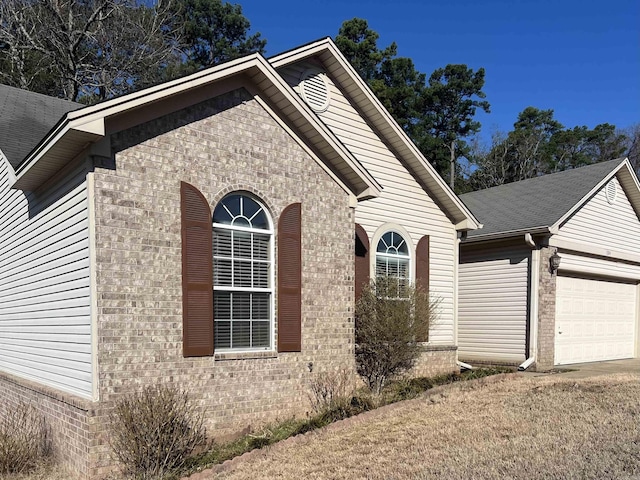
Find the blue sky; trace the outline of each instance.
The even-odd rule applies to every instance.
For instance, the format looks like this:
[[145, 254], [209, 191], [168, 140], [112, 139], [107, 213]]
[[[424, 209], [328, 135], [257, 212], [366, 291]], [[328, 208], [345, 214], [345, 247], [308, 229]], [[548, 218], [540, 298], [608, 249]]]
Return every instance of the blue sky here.
[[623, 128], [640, 122], [640, 0], [446, 0], [432, 1], [352, 0], [348, 1], [230, 0], [241, 5], [245, 16], [250, 20], [253, 32], [260, 32], [267, 41], [267, 54], [272, 55], [326, 36], [334, 37], [343, 21], [355, 17], [366, 18], [370, 27], [380, 34], [379, 47], [385, 47], [394, 40], [398, 45], [398, 55], [412, 58], [418, 70], [427, 74], [449, 63], [463, 63], [475, 69], [483, 66], [486, 71], [485, 90], [492, 112], [476, 116], [483, 124], [482, 136], [487, 138], [494, 129], [509, 131], [519, 112], [529, 105], [542, 109], [554, 109], [556, 119], [568, 127], [586, 125], [591, 128], [600, 123], [611, 123]]

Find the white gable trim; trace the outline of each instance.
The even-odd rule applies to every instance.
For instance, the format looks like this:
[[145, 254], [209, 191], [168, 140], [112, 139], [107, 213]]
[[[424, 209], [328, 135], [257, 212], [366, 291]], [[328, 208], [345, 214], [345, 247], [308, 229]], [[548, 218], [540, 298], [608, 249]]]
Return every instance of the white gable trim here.
[[184, 92], [236, 76], [252, 81], [279, 110], [297, 127], [308, 126], [301, 131], [335, 168], [342, 171], [349, 183], [349, 191], [361, 199], [378, 196], [381, 189], [380, 185], [335, 136], [316, 116], [261, 55], [253, 54], [193, 74], [189, 76], [68, 113], [39, 144], [19, 168], [13, 188], [33, 190], [62, 166], [71, 157], [106, 135], [105, 121], [109, 117], [159, 102]]
[[619, 165], [608, 174], [590, 191], [568, 211], [554, 224], [549, 228], [556, 231], [583, 206], [615, 176], [617, 176], [628, 197], [630, 202], [640, 219], [640, 185], [627, 157], [619, 163]]
[[451, 219], [457, 230], [470, 230], [481, 228], [481, 225], [471, 212], [455, 194], [425, 158], [380, 102], [367, 85], [345, 58], [329, 37], [270, 58], [269, 61], [276, 69], [314, 56], [321, 60], [326, 68], [340, 84], [357, 105], [360, 112], [384, 139], [386, 143], [396, 151], [428, 190], [428, 194], [434, 195], [443, 210]]

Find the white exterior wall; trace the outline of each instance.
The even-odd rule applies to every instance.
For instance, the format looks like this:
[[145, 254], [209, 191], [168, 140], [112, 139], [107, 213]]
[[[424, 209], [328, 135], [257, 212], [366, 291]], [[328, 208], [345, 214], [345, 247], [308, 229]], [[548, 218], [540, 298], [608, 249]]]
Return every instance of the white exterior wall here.
[[564, 251], [560, 249], [561, 263], [558, 271], [561, 273], [566, 273], [583, 274], [587, 276], [602, 276], [616, 278], [627, 281], [635, 281], [640, 282], [640, 264], [635, 264], [627, 262], [605, 259], [581, 255], [573, 252]]
[[[329, 79], [331, 98], [329, 108], [318, 115], [332, 131], [383, 187], [380, 197], [362, 202], [356, 207], [356, 220], [367, 232], [371, 246], [371, 257], [375, 256], [376, 242], [383, 233], [397, 224], [410, 235], [414, 257], [417, 244], [422, 236], [430, 235], [430, 293], [441, 300], [438, 318], [430, 333], [430, 342], [436, 344], [455, 344], [454, 318], [455, 264], [456, 232], [453, 224], [440, 208], [424, 191], [418, 183], [363, 119], [335, 84]], [[278, 71], [288, 83], [296, 88], [300, 81], [301, 74], [312, 65], [303, 63], [285, 67]], [[412, 263], [412, 278], [415, 278], [415, 259]]]
[[92, 396], [92, 359], [91, 344], [88, 201], [84, 166], [80, 166], [68, 175], [64, 183], [49, 189], [43, 198], [8, 188], [14, 171], [0, 152], [0, 370], [12, 374], [85, 397]]
[[552, 237], [554, 241], [567, 241], [581, 243], [610, 250], [614, 252], [620, 252], [629, 253], [637, 256], [637, 261], [640, 262], [640, 221], [629, 201], [618, 180], [614, 177], [617, 188], [617, 198], [613, 204], [609, 204], [606, 198], [605, 190], [606, 186], [602, 189], [562, 225], [558, 233]]
[[463, 246], [459, 268], [458, 317], [458, 331], [459, 355], [460, 359], [506, 362], [523, 362], [527, 352], [526, 340], [528, 309], [529, 266], [531, 255], [530, 249], [515, 247], [507, 247], [479, 252], [470, 251]]

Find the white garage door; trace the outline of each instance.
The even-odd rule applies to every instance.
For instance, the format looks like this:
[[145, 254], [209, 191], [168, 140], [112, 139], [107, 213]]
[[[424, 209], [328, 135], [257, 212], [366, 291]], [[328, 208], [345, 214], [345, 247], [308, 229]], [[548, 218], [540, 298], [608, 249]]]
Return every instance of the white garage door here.
[[637, 285], [599, 280], [557, 276], [555, 351], [555, 365], [629, 358], [633, 357], [636, 334]]

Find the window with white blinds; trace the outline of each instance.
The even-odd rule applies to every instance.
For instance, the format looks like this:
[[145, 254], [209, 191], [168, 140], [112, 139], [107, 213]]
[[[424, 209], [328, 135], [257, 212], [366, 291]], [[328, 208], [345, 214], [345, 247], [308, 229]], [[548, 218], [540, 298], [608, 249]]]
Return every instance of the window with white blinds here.
[[407, 243], [403, 236], [394, 231], [387, 231], [380, 239], [377, 245], [376, 252], [376, 277], [391, 277], [397, 279], [398, 285], [398, 291], [402, 292], [406, 286], [410, 284], [410, 255]]
[[270, 220], [265, 209], [258, 201], [247, 194], [234, 193], [224, 197], [216, 207], [213, 214], [214, 310], [214, 337], [216, 350], [267, 350], [272, 348], [272, 331], [273, 265], [272, 242], [273, 232]]

